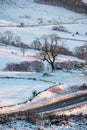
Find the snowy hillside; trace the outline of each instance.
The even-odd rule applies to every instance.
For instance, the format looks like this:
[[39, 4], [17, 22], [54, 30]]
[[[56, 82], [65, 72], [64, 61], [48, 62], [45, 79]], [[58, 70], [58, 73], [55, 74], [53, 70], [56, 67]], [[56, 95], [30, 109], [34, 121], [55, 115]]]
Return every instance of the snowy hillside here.
[[20, 22], [24, 22], [24, 23], [29, 25], [34, 24], [36, 24], [40, 22], [41, 19], [43, 23], [54, 23], [58, 21], [59, 22], [72, 22], [76, 17], [76, 19], [80, 18], [84, 18], [84, 15], [78, 14], [65, 9], [60, 7], [46, 6], [34, 3], [33, 0], [21, 0], [21, 3], [20, 0], [16, 0], [15, 2], [12, 0], [12, 2], [9, 2], [9, 4], [4, 3], [4, 2], [0, 4], [1, 8], [0, 6], [0, 19], [4, 19], [4, 20], [19, 24]]
[[[75, 39], [81, 40], [83, 41], [78, 41], [72, 40], [72, 42], [68, 40], [61, 40], [72, 50], [73, 50], [75, 46], [81, 45], [87, 41], [87, 35], [86, 37], [87, 29], [86, 31], [87, 25], [87, 15], [75, 13], [61, 7], [56, 7], [47, 5], [43, 5], [36, 3], [33, 2], [33, 0], [21, 0], [21, 3], [20, 0], [16, 0], [14, 5], [14, 1], [11, 3], [10, 1], [9, 4], [8, 4], [4, 2], [1, 4], [0, 5], [1, 6], [0, 11], [0, 32], [4, 32], [4, 31], [8, 30], [12, 31], [15, 36], [20, 36], [23, 42], [27, 44], [31, 44], [30, 43], [37, 38], [41, 38], [43, 36], [41, 35], [46, 35], [56, 33], [61, 37]], [[65, 27], [68, 31], [70, 33], [68, 33], [57, 31], [52, 30], [52, 27], [56, 25], [61, 25]], [[23, 23], [25, 27], [25, 28], [14, 27], [20, 25], [22, 23]], [[80, 35], [76, 35], [76, 32], [80, 33], [78, 34]], [[8, 27], [4, 28], [6, 27], [5, 26], [9, 26]], [[8, 28], [10, 26], [12, 26], [9, 28]], [[33, 25], [35, 26], [30, 26]], [[13, 26], [13, 28], [11, 27]]]
[[87, 4], [87, 0], [82, 0], [83, 2]]

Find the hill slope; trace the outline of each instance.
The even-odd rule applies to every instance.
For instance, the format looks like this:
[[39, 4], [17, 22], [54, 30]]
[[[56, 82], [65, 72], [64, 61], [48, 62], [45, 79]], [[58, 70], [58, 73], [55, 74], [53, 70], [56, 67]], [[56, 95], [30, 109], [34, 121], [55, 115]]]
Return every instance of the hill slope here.
[[33, 0], [20, 0], [22, 1], [18, 0], [15, 1], [11, 0], [12, 1], [8, 0], [4, 0], [6, 1], [2, 1], [0, 5], [1, 6], [0, 9], [0, 19], [8, 21], [15, 23], [19, 23], [22, 22], [26, 23], [30, 25], [31, 24], [36, 24], [40, 22], [41, 21], [45, 23], [50, 23], [58, 21], [59, 22], [73, 21], [74, 18], [77, 18], [84, 17], [84, 15], [78, 14], [65, 9], [60, 7], [56, 7], [44, 5], [38, 4], [33, 2]]

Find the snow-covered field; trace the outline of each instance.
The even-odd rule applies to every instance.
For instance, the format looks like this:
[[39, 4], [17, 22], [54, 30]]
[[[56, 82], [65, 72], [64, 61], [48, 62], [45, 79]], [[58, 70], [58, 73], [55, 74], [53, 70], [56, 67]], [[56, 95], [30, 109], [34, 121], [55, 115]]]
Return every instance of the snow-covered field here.
[[[12, 21], [14, 26], [16, 25], [20, 25], [20, 23], [24, 23], [25, 26], [29, 26], [30, 27], [20, 28], [16, 27], [0, 27], [0, 32], [4, 32], [5, 30], [9, 30], [13, 32], [14, 35], [19, 36], [20, 36], [22, 41], [27, 44], [30, 44], [34, 39], [39, 37], [39, 39], [42, 35], [46, 35], [55, 33], [59, 35], [60, 37], [76, 39], [80, 40], [84, 40], [82, 41], [74, 41], [62, 40], [62, 42], [68, 46], [72, 51], [76, 45], [77, 46], [78, 46], [86, 42], [87, 40], [87, 36], [85, 35], [87, 31], [86, 32], [87, 24], [87, 15], [75, 13], [60, 7], [56, 7], [45, 5], [35, 3], [31, 0], [27, 1], [28, 0], [22, 0], [20, 4], [20, 0], [16, 0], [15, 2], [7, 4], [3, 3], [3, 6], [1, 6], [0, 11], [0, 17], [1, 21], [0, 22], [0, 26], [11, 26], [12, 23]], [[57, 31], [53, 31], [52, 28], [53, 25], [62, 25], [65, 26], [68, 31], [68, 32], [72, 32], [70, 33], [66, 33]], [[32, 25], [37, 25], [39, 26], [32, 27], [30, 26]], [[76, 35], [76, 32], [79, 32], [79, 35]], [[49, 24], [44, 26], [41, 26], [45, 24]], [[51, 23], [52, 25], [50, 25]], [[73, 36], [74, 34], [74, 38]], [[15, 24], [14, 23], [15, 21]], [[65, 23], [67, 24], [64, 24]], [[70, 23], [72, 24], [69, 24]]]
[[0, 79], [0, 106], [4, 106], [17, 104], [18, 103], [23, 102], [31, 98], [32, 96], [32, 92], [36, 90], [38, 92], [40, 92], [50, 87], [51, 85], [50, 83], [46, 83], [38, 81], [28, 80], [24, 79], [26, 80], [20, 79]]
[[[52, 34], [55, 33], [61, 37], [66, 38], [74, 39], [74, 40], [63, 40], [59, 41], [59, 43], [63, 42], [69, 49], [73, 50], [74, 48], [75, 47], [84, 44], [87, 40], [86, 31], [87, 33], [86, 27], [87, 29], [87, 15], [75, 13], [60, 7], [55, 7], [47, 5], [41, 5], [37, 3], [35, 3], [31, 0], [27, 1], [28, 0], [22, 0], [20, 4], [20, 0], [16, 0], [15, 2], [13, 1], [11, 2], [7, 1], [7, 3], [3, 2], [0, 6], [1, 6], [0, 11], [0, 26], [9, 26], [7, 27], [0, 27], [0, 31], [1, 33], [7, 31], [5, 30], [9, 30], [13, 32], [14, 36], [20, 36], [22, 41], [27, 44], [29, 45], [35, 38], [41, 37], [44, 35]], [[6, 64], [11, 63], [19, 63], [22, 61], [30, 61], [34, 59], [33, 56], [38, 52], [31, 50], [27, 50], [26, 55], [27, 56], [23, 57], [20, 51], [20, 49], [14, 47], [6, 46], [0, 46], [0, 69], [1, 71], [5, 68]], [[72, 73], [60, 72], [55, 72], [53, 75], [53, 76], [47, 78], [47, 81], [52, 81], [56, 83], [61, 83], [70, 84], [75, 83], [73, 84], [78, 84], [78, 79], [79, 81], [79, 83], [85, 83], [86, 81], [86, 76], [83, 75], [82, 72], [77, 71], [79, 72], [73, 71]], [[10, 80], [6, 79], [6, 86], [4, 82], [4, 85], [3, 83], [5, 79], [1, 79], [1, 86], [5, 87], [4, 88], [8, 85], [10, 89], [10, 82], [14, 82], [14, 86], [18, 87], [18, 83], [20, 87], [23, 83], [25, 86], [26, 82], [25, 80], [21, 82], [20, 79], [18, 82], [12, 79], [9, 83], [9, 81]], [[62, 32], [58, 31], [53, 31], [52, 28], [55, 24], [59, 24], [65, 26], [69, 33]], [[21, 28], [15, 26], [21, 23], [22, 21], [26, 27], [26, 25], [30, 26], [28, 27]], [[64, 56], [60, 56], [58, 59], [58, 60], [62, 60], [69, 59], [69, 58]], [[37, 78], [41, 76], [41, 74], [37, 74], [33, 76]], [[81, 41], [73, 41], [76, 39], [79, 40], [83, 40]], [[8, 27], [12, 25], [12, 24], [16, 27]], [[31, 27], [31, 25], [37, 25], [39, 26], [35, 26]], [[76, 35], [76, 32], [79, 32], [79, 35]], [[28, 85], [33, 84], [29, 82]], [[49, 24], [44, 26], [43, 27], [44, 24]], [[14, 54], [12, 53], [13, 51], [14, 53]], [[71, 78], [68, 77], [72, 76], [71, 77]], [[48, 88], [48, 87], [49, 86], [45, 87]]]
[[[61, 44], [61, 42], [65, 44], [70, 50], [74, 50], [75, 47], [81, 45], [85, 44], [87, 40], [86, 30], [87, 26], [87, 22], [86, 24], [65, 24], [64, 26], [69, 29], [67, 30], [71, 32], [72, 33], [68, 33], [57, 31], [52, 30], [53, 25], [43, 26], [29, 27], [21, 28], [17, 27], [13, 27], [9, 28], [10, 27], [3, 27], [5, 28], [0, 27], [0, 32], [4, 32], [8, 30], [13, 31], [11, 32], [15, 35], [13, 36], [19, 36], [21, 37], [21, 41], [22, 41], [27, 44], [28, 44], [28, 45], [32, 43], [35, 39], [40, 38], [44, 35], [57, 34], [59, 37], [64, 38], [68, 38], [73, 40], [69, 40], [63, 39], [59, 40], [59, 44]], [[76, 32], [79, 32], [79, 35], [76, 35]], [[79, 40], [81, 41], [78, 41]]]
[[[79, 93], [79, 89], [77, 90], [75, 90], [75, 85], [80, 85], [84, 83], [87, 83], [87, 78], [85, 75], [78, 71], [66, 72], [65, 70], [64, 72], [60, 71], [57, 71], [53, 73], [52, 76], [46, 77], [44, 77], [42, 73], [39, 74], [35, 73], [23, 72], [25, 73], [19, 72], [1, 72], [0, 75], [0, 98], [1, 100], [0, 105], [1, 107], [0, 112], [3, 113], [8, 113], [12, 111], [27, 110], [25, 109], [29, 108], [27, 109], [32, 108], [36, 106], [37, 107], [46, 104], [54, 102], [68, 97], [75, 95], [76, 94], [74, 93], [79, 94], [83, 92], [87, 92], [86, 90], [81, 92], [81, 90]], [[31, 101], [21, 104], [14, 106], [15, 104], [21, 103], [26, 101], [31, 98], [32, 98], [32, 93], [33, 91], [42, 92]], [[74, 84], [74, 88], [73, 89], [71, 88]], [[47, 91], [45, 91], [44, 90], [48, 89]], [[9, 106], [9, 105], [13, 105], [13, 106]], [[48, 88], [52, 87], [49, 89]], [[60, 84], [61, 82], [61, 86]]]
[[[24, 61], [29, 61], [34, 60], [34, 58], [32, 59], [33, 56], [39, 52], [37, 51], [30, 50], [26, 52], [26, 55], [27, 56], [23, 57], [21, 51], [20, 53], [20, 49], [13, 47], [8, 47], [10, 46], [4, 47], [6, 46], [1, 46], [0, 49], [0, 54], [1, 52], [0, 59], [0, 95], [0, 100], [1, 98], [0, 106], [15, 105], [13, 104], [21, 103], [31, 98], [32, 97], [32, 93], [35, 89], [38, 92], [40, 92], [52, 86], [57, 85], [60, 83], [64, 83], [66, 87], [67, 86], [70, 86], [78, 84], [78, 85], [80, 84], [87, 83], [86, 76], [87, 75], [84, 75], [82, 71], [79, 71], [77, 70], [69, 72], [65, 71], [55, 71], [55, 72], [50, 75], [52, 76], [44, 77], [43, 75], [44, 71], [43, 73], [38, 73], [32, 72], [34, 73], [24, 72], [9, 72], [1, 71], [5, 68], [6, 64], [11, 63], [18, 63]], [[58, 61], [71, 60], [82, 61], [77, 58], [69, 56], [60, 55], [58, 58]], [[18, 54], [13, 54], [10, 52], [15, 52]], [[69, 87], [67, 90], [65, 87], [66, 92], [69, 91]], [[63, 86], [63, 88], [61, 87], [63, 90], [64, 88]], [[30, 78], [30, 80], [27, 79]], [[36, 80], [33, 79], [35, 78]], [[79, 83], [78, 81], [79, 79]]]
[[[35, 3], [31, 0], [27, 1], [27, 0], [21, 0], [21, 4], [19, 0], [18, 1], [12, 2], [2, 3], [2, 5], [0, 9], [0, 26], [9, 26], [7, 27], [0, 27], [0, 32], [3, 33], [7, 30], [9, 30], [13, 32], [14, 37], [16, 36], [20, 36], [22, 41], [28, 45], [37, 38], [39, 37], [39, 38], [43, 36], [43, 35], [47, 35], [55, 33], [59, 36], [63, 38], [67, 38], [74, 39], [74, 40], [60, 40], [59, 43], [63, 42], [69, 49], [74, 50], [74, 47], [84, 44], [87, 40], [86, 31], [87, 33], [86, 27], [87, 29], [87, 16], [83, 14], [79, 14], [65, 9], [60, 7], [55, 7], [47, 5], [41, 5], [37, 3]], [[0, 99], [2, 99], [0, 103], [1, 106], [6, 105], [10, 105], [24, 101], [29, 98], [31, 97], [32, 93], [33, 90], [37, 90], [41, 91], [46, 89], [53, 85], [61, 83], [67, 84], [67, 86], [69, 86], [73, 84], [79, 84], [86, 83], [87, 79], [86, 75], [83, 75], [83, 73], [79, 71], [72, 71], [72, 73], [59, 71], [54, 72], [51, 77], [46, 77], [46, 79], [48, 83], [44, 82], [43, 83], [43, 84], [38, 81], [29, 81], [25, 79], [0, 79]], [[38, 51], [30, 50], [30, 49], [26, 51], [26, 54], [24, 58], [19, 48], [17, 48], [9, 46], [0, 46], [0, 71], [2, 71], [6, 66], [6, 64], [11, 63], [19, 63], [23, 61], [30, 61], [36, 59], [32, 56], [37, 55]], [[3, 76], [12, 76], [16, 78], [27, 77], [32, 77], [37, 79], [45, 80], [45, 77], [43, 77], [43, 74], [38, 74], [18, 73], [20, 74], [0, 72], [0, 77]], [[65, 26], [69, 33], [62, 32], [58, 31], [53, 31], [52, 28], [55, 24], [59, 24]], [[80, 60], [73, 57], [66, 56], [60, 55], [57, 60], [59, 61], [70, 60]], [[21, 28], [15, 26], [21, 23], [22, 21], [26, 27], [26, 25], [30, 26], [28, 27]], [[81, 41], [73, 41], [76, 39], [79, 40], [83, 40]], [[39, 26], [35, 26], [31, 27], [31, 25], [37, 25]], [[79, 32], [79, 35], [76, 35], [76, 32]], [[12, 25], [14, 25], [14, 27], [8, 27]], [[24, 90], [26, 94], [22, 94]], [[39, 23], [41, 19], [42, 23]], [[18, 95], [19, 91], [21, 93]], [[44, 25], [44, 24], [48, 24], [49, 25]], [[51, 83], [49, 82], [52, 81]], [[30, 85], [30, 90], [29, 88]], [[35, 87], [38, 86], [37, 88]]]
[[[34, 51], [30, 50], [26, 52], [26, 56], [24, 57], [23, 58], [21, 51], [20, 53], [20, 49], [13, 47], [8, 47], [10, 46], [4, 47], [6, 46], [1, 46], [0, 49], [0, 54], [1, 52], [0, 59], [0, 101], [0, 106], [15, 105], [13, 104], [21, 103], [31, 98], [32, 97], [32, 93], [35, 89], [38, 92], [40, 92], [52, 86], [57, 85], [60, 83], [62, 83], [65, 85], [59, 89], [64, 89], [67, 91], [65, 92], [69, 91], [69, 88], [65, 87], [65, 89], [64, 86], [69, 86], [67, 87], [74, 85], [80, 84], [87, 83], [87, 77], [82, 71], [76, 70], [72, 70], [71, 72], [65, 71], [56, 71], [51, 74], [52, 75], [47, 77], [43, 76], [44, 71], [43, 73], [38, 73], [32, 72], [34, 73], [24, 72], [8, 72], [2, 71], [6, 66], [6, 64], [11, 63], [19, 63], [23, 61], [29, 61], [34, 60], [34, 58], [32, 59], [33, 56], [38, 53], [38, 51]], [[82, 61], [77, 58], [69, 56], [60, 55], [58, 58], [58, 61], [71, 60]], [[15, 52], [18, 54], [13, 54], [10, 52]], [[27, 79], [30, 78], [30, 80]], [[33, 79], [35, 78], [36, 80]]]
[[[20, 0], [15, 0], [15, 2], [12, 0], [12, 2], [10, 2], [7, 4], [3, 2], [4, 3], [0, 5], [1, 6], [0, 11], [1, 12], [0, 15], [1, 20], [11, 21], [12, 22], [18, 24], [21, 22], [25, 22], [24, 23], [29, 25], [34, 24], [40, 23], [39, 22], [41, 18], [44, 23], [50, 23], [52, 20], [52, 23], [55, 23], [56, 21], [63, 22], [71, 22], [75, 20], [75, 19], [84, 18], [84, 17], [87, 18], [83, 13], [83, 15], [81, 14], [76, 13], [72, 12], [60, 7], [55, 7], [46, 5], [46, 6], [39, 4], [34, 3], [33, 0], [21, 0], [21, 3]], [[8, 1], [10, 0], [6, 0]]]

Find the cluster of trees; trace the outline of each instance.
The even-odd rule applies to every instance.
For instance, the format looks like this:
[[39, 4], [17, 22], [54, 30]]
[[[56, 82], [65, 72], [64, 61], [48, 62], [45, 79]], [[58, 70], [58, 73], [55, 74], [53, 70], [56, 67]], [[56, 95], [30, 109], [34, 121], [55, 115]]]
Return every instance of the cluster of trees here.
[[68, 32], [68, 31], [65, 27], [60, 25], [61, 26], [53, 26], [52, 29], [53, 30], [57, 31]]
[[[63, 45], [65, 44], [61, 44], [60, 46], [59, 42], [61, 38], [57, 35], [56, 34], [46, 35], [45, 37], [45, 35], [39, 39], [38, 37], [36, 40], [35, 40], [29, 45], [27, 45], [21, 42], [20, 37], [16, 36], [17, 37], [13, 38], [13, 33], [10, 31], [5, 31], [7, 32], [2, 33], [4, 34], [0, 33], [0, 43], [2, 43], [6, 45], [11, 45], [19, 47], [24, 57], [25, 55], [25, 53], [28, 48], [35, 49], [35, 50], [39, 50], [39, 55], [38, 53], [37, 58], [43, 61], [47, 61], [51, 66], [52, 70], [56, 69], [55, 68], [55, 62], [59, 54], [69, 55], [73, 56], [74, 55], [78, 57], [79, 58], [86, 60], [86, 65], [87, 63], [87, 43], [86, 43], [82, 46], [76, 47], [75, 49], [75, 53], [73, 54], [68, 48]], [[14, 67], [17, 68], [21, 69], [20, 68], [21, 65], [23, 67], [24, 64], [18, 65], [10, 64], [12, 65], [7, 66], [7, 68], [11, 68], [14, 69]], [[72, 67], [73, 69], [72, 64], [73, 63], [69, 62], [69, 65], [66, 63], [65, 67], [67, 65], [71, 67]], [[26, 65], [28, 65], [28, 66], [32, 68], [30, 65], [30, 63]], [[36, 66], [36, 61], [35, 64]], [[26, 68], [25, 66], [24, 68]], [[14, 39], [16, 40], [13, 40]]]
[[84, 1], [80, 0], [34, 0], [35, 2], [39, 2], [39, 3], [52, 5], [61, 6], [71, 10], [83, 13], [87, 13], [87, 5], [82, 2]]
[[[3, 33], [0, 32], [0, 43], [7, 45], [11, 45], [13, 40], [13, 33], [10, 31], [8, 30]], [[17, 37], [17, 39], [18, 39], [18, 38]]]
[[5, 33], [0, 33], [0, 44], [3, 45], [7, 45], [5, 46], [9, 45], [17, 47], [19, 47], [24, 57], [26, 50], [30, 47], [28, 45], [22, 42], [20, 36], [15, 36], [15, 38], [12, 32], [13, 31], [6, 30], [8, 31], [3, 32]]
[[28, 46], [32, 49], [39, 50], [41, 50], [42, 46], [42, 45], [39, 38], [37, 38]]
[[[41, 47], [40, 54], [39, 52], [38, 58], [44, 61], [47, 61], [51, 66], [52, 70], [56, 69], [55, 68], [55, 63], [57, 58], [59, 54], [70, 55], [75, 56], [82, 59], [86, 60], [86, 65], [87, 63], [87, 43], [81, 46], [75, 48], [75, 52], [74, 55], [71, 51], [70, 52], [68, 48], [64, 47], [63, 43], [62, 45], [60, 45], [58, 44], [60, 39], [60, 37], [58, 37], [58, 36], [54, 34], [54, 35], [43, 36], [42, 39], [43, 42], [41, 43], [43, 43]], [[61, 65], [59, 65], [69, 69], [78, 68], [84, 66], [84, 65], [76, 63], [77, 62], [72, 62], [70, 61], [66, 63], [61, 63]]]
[[10, 71], [19, 71], [32, 72], [32, 71], [35, 72], [39, 72], [43, 71], [44, 65], [41, 61], [34, 61], [28, 62], [30, 61], [24, 61], [26, 62], [22, 62], [18, 64], [17, 63], [13, 63], [7, 64], [6, 68], [3, 70]]
[[87, 64], [87, 43], [84, 44], [84, 45], [76, 47], [75, 50], [75, 56], [76, 56], [81, 59], [84, 59], [86, 62], [86, 66]]

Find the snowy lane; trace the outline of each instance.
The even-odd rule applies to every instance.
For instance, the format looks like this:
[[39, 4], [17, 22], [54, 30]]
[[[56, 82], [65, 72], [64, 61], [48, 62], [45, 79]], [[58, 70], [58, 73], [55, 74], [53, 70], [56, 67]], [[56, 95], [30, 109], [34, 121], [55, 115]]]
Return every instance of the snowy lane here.
[[59, 101], [58, 102], [47, 105], [41, 107], [35, 108], [24, 112], [36, 113], [39, 113], [47, 111], [55, 110], [56, 109], [60, 109], [64, 107], [68, 107], [68, 106], [77, 104], [83, 102], [87, 101], [87, 93], [83, 94], [77, 95], [76, 96], [66, 99]]

